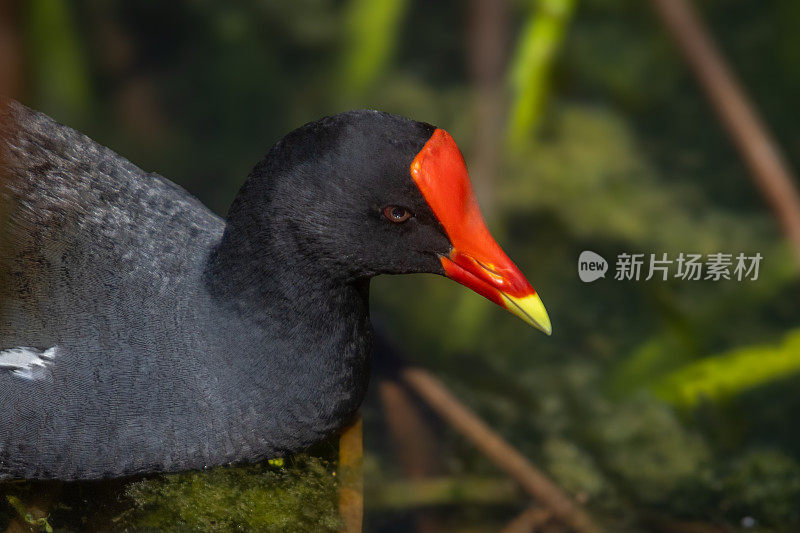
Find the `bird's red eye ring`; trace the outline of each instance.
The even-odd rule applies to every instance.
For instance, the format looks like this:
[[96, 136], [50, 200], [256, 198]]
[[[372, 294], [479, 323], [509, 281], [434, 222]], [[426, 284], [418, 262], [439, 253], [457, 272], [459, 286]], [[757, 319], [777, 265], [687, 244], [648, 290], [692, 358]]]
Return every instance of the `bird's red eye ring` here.
[[390, 221], [394, 223], [401, 223], [407, 220], [412, 217], [412, 213], [407, 209], [400, 206], [391, 205], [384, 208], [383, 213], [386, 218]]

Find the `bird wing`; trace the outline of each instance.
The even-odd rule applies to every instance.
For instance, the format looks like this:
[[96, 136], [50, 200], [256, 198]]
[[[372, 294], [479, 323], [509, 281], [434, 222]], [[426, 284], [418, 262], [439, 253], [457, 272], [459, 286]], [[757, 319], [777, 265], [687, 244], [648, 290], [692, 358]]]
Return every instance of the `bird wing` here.
[[83, 135], [11, 100], [0, 101], [0, 350], [24, 346], [47, 350], [70, 325], [68, 318], [96, 311], [98, 298], [118, 298], [143, 292], [156, 294], [168, 292], [178, 276], [186, 273], [199, 250], [222, 231], [223, 222], [184, 190], [158, 175], [145, 172], [120, 156]]
[[[180, 379], [187, 372], [174, 362], [192, 350], [177, 340], [190, 337], [179, 330], [193, 325], [182, 317], [192, 311], [185, 292], [200, 283], [205, 257], [224, 231], [224, 223], [191, 195], [160, 176], [146, 172], [87, 137], [10, 99], [0, 101], [0, 476], [41, 475], [77, 475], [71, 465], [59, 460], [62, 447], [83, 437], [89, 444], [96, 433], [82, 424], [99, 424], [129, 409], [128, 420], [145, 419], [155, 389], [146, 382], [168, 372]], [[125, 431], [110, 424], [103, 434], [118, 430], [120, 443]]]

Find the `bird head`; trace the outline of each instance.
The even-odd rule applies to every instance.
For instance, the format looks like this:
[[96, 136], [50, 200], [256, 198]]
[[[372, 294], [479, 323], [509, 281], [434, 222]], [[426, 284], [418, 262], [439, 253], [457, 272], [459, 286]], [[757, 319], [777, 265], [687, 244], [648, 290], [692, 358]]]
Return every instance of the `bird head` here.
[[263, 238], [274, 240], [284, 252], [301, 257], [331, 278], [351, 280], [383, 274], [426, 272], [447, 276], [501, 306], [549, 335], [551, 331], [550, 319], [535, 289], [492, 237], [482, 217], [462, 154], [452, 137], [442, 129], [401, 117], [375, 111], [352, 111], [307, 124], [285, 136], [255, 168], [231, 210], [242, 211], [242, 202], [258, 202], [247, 211], [249, 223], [262, 229]]

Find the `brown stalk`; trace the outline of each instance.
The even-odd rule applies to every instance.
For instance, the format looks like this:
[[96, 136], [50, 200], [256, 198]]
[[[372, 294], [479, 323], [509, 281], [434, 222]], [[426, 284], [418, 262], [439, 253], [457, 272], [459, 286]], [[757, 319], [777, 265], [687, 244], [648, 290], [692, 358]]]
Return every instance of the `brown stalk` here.
[[586, 533], [600, 531], [589, 515], [565, 493], [475, 414], [454, 397], [438, 379], [423, 369], [408, 366], [401, 371], [402, 378], [428, 405], [452, 426], [469, 440], [488, 458], [517, 482], [527, 493], [550, 511], [558, 519], [568, 525], [576, 531]]
[[683, 0], [651, 0], [652, 5], [678, 46], [684, 58], [691, 68], [725, 128], [739, 151], [761, 193], [772, 210], [800, 262], [800, 199], [793, 176], [777, 145], [730, 69], [690, 2]]
[[339, 511], [344, 524], [340, 533], [358, 533], [362, 532], [363, 512], [363, 426], [361, 414], [346, 428], [341, 433], [339, 443], [339, 466], [338, 471], [340, 479]]

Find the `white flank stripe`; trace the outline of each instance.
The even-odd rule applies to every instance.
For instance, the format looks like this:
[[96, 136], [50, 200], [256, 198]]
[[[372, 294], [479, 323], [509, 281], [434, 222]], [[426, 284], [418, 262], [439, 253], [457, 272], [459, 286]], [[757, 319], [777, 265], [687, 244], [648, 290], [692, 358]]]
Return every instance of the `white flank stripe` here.
[[9, 370], [13, 375], [30, 380], [35, 380], [44, 379], [48, 377], [46, 370], [48, 366], [52, 364], [56, 356], [56, 345], [44, 351], [29, 347], [19, 347], [0, 351], [0, 370]]

